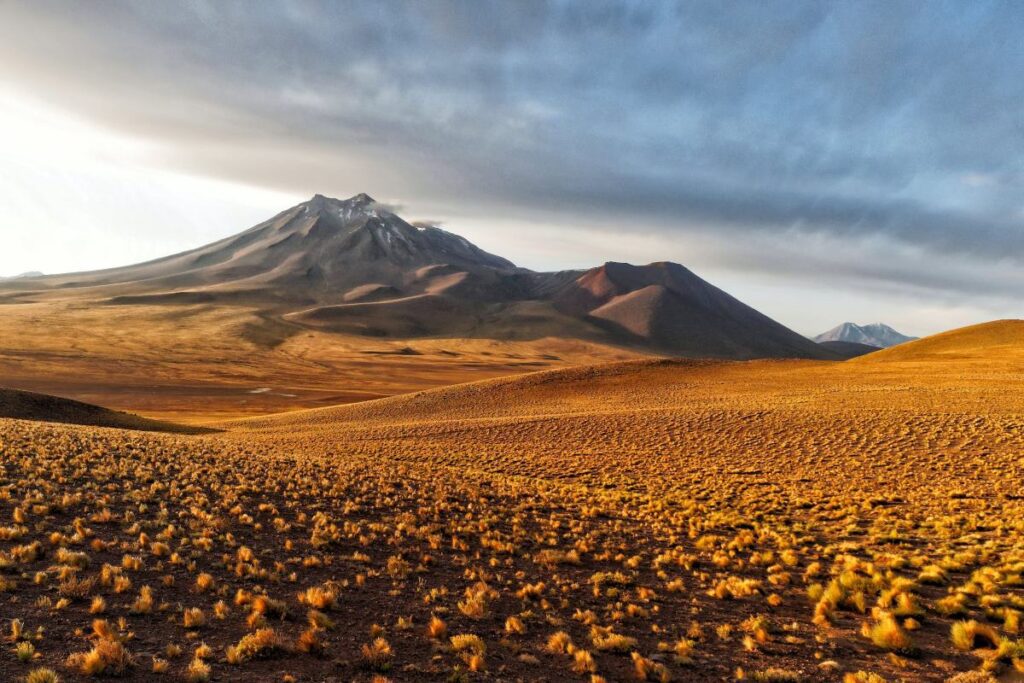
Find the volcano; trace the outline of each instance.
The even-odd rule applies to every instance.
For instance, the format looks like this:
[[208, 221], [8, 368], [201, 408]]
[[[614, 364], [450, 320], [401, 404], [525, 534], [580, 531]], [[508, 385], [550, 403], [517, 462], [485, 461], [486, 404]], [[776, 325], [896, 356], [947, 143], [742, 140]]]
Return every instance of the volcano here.
[[524, 340], [552, 337], [587, 340], [679, 356], [725, 358], [835, 358], [834, 354], [718, 289], [678, 263], [659, 262], [641, 266], [610, 262], [592, 269], [546, 273], [530, 271], [438, 227], [411, 224], [365, 193], [343, 200], [317, 195], [243, 232], [199, 248], [141, 264], [99, 271], [40, 277], [4, 284], [8, 294], [23, 302], [49, 292], [93, 297], [107, 305], [245, 305], [292, 327], [394, 339], [436, 337]]

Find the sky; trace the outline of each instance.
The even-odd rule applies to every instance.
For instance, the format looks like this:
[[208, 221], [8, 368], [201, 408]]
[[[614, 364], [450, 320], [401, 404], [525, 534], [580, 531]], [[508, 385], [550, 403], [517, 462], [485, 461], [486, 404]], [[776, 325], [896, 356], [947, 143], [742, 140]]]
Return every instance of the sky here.
[[885, 322], [917, 336], [994, 318], [1020, 317], [1024, 292], [1024, 40], [1024, 5], [1013, 2], [673, 2], [533, 1], [173, 2], [0, 1], [0, 276], [30, 271], [53, 273], [123, 265], [178, 252], [241, 231], [317, 193], [343, 198], [365, 191], [409, 220], [433, 221], [522, 266], [544, 271], [588, 267], [608, 261], [676, 261], [800, 333], [815, 334], [842, 322]]

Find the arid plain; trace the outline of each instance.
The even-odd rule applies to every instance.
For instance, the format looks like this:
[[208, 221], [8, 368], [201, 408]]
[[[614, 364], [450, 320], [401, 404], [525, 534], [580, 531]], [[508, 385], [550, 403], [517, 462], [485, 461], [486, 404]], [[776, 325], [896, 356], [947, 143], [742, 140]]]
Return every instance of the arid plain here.
[[264, 317], [257, 309], [242, 307], [212, 308], [208, 306], [101, 306], [77, 296], [2, 306], [4, 333], [0, 338], [0, 373], [5, 385], [43, 393], [54, 393], [91, 403], [179, 421], [204, 421], [359, 401], [474, 380], [579, 363], [642, 357], [642, 353], [571, 340], [412, 339], [408, 340], [376, 339], [304, 329], [299, 333], [281, 321]]
[[658, 680], [859, 681], [942, 680], [977, 669], [975, 680], [1020, 680], [1024, 650], [1018, 627], [1024, 604], [1024, 494], [1020, 491], [1024, 321], [1002, 321], [940, 335], [846, 362], [786, 360], [745, 361], [637, 360], [552, 370], [425, 391], [351, 405], [218, 422], [216, 434], [179, 435], [11, 420], [2, 423], [2, 585], [8, 644], [0, 668], [9, 680], [45, 666], [70, 681], [108, 674], [130, 680], [530, 680]]
[[94, 679], [219, 681], [844, 681], [1024, 681], [1024, 490], [1024, 397], [1024, 320], [995, 321], [877, 350], [858, 344], [820, 345], [797, 334], [674, 263], [604, 264], [588, 270], [541, 273], [523, 269], [439, 228], [411, 225], [364, 194], [340, 201], [318, 195], [236, 236], [164, 259], [107, 271], [20, 279], [0, 284], [0, 593], [4, 634], [0, 676], [35, 683]]

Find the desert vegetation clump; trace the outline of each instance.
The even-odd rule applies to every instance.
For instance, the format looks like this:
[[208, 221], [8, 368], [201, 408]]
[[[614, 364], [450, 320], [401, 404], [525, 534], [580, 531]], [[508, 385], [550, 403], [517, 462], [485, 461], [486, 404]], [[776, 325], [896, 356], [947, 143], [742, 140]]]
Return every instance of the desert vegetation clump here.
[[126, 637], [117, 633], [106, 620], [96, 619], [92, 625], [92, 634], [93, 646], [90, 650], [71, 654], [66, 661], [67, 667], [89, 676], [118, 676], [123, 674], [135, 664], [134, 659], [122, 642]]
[[25, 677], [25, 683], [60, 683], [61, 679], [57, 672], [49, 668], [41, 667], [32, 670]]
[[285, 645], [278, 633], [272, 628], [260, 628], [252, 633], [246, 634], [235, 644], [226, 649], [226, 659], [231, 664], [239, 664], [258, 657], [265, 657], [284, 650]]

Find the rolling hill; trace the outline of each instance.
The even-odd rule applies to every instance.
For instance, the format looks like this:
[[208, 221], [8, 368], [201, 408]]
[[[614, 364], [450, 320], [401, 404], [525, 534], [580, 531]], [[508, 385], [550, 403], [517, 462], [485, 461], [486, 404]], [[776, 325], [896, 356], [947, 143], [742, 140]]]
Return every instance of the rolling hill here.
[[890, 348], [857, 360], [862, 363], [955, 361], [955, 365], [962, 367], [977, 364], [987, 364], [995, 367], [1010, 368], [1017, 373], [1021, 369], [1014, 366], [1024, 360], [1024, 320], [1007, 319], [988, 322], [948, 331]]
[[[1024, 408], [1017, 386], [1024, 364], [1024, 321], [999, 321], [945, 333], [842, 363], [795, 360], [722, 361], [718, 360], [651, 359], [549, 370], [452, 386], [367, 402], [222, 423], [228, 440], [290, 444], [288, 448], [447, 463], [459, 467], [479, 467], [508, 474], [579, 479], [594, 485], [621, 468], [640, 478], [651, 477], [650, 487], [671, 487], [685, 479], [694, 487], [712, 487], [707, 473], [714, 472], [715, 485], [744, 487], [744, 473], [755, 470], [809, 491], [878, 490], [895, 469], [918, 469], [939, 453], [956, 469], [959, 485], [968, 486], [978, 443], [1007, 463], [1014, 463], [1019, 414]], [[930, 495], [929, 482], [912, 480], [900, 483], [903, 495]], [[804, 483], [808, 471], [825, 468], [831, 476]], [[673, 471], [673, 482], [653, 481]], [[975, 358], [979, 363], [963, 365], [962, 358]]]
[[64, 398], [30, 392], [0, 388], [0, 419], [12, 419], [114, 428], [118, 429], [191, 434], [208, 433], [209, 429], [179, 425], [167, 422], [147, 419], [142, 417]]

